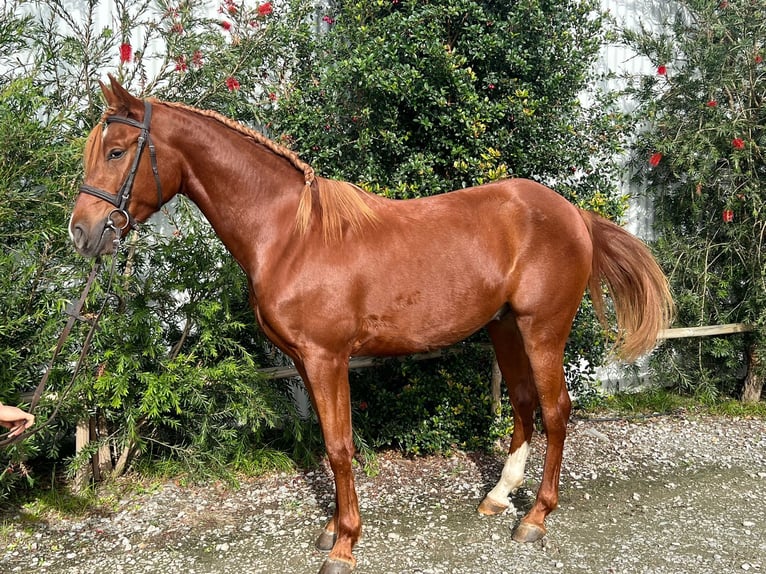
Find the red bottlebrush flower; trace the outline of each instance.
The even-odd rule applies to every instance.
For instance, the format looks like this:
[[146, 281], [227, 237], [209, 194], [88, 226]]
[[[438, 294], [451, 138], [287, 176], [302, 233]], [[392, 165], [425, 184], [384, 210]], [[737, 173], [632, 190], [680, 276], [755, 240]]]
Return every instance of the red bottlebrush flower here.
[[489, 83], [487, 87], [491, 90], [494, 90], [496, 86], [495, 85], [494, 83]]
[[232, 25], [230, 22], [226, 21], [221, 21], [220, 24], [223, 29], [227, 31], [230, 31]]
[[192, 62], [194, 66], [198, 68], [202, 67], [203, 63], [203, 56], [201, 51], [197, 50], [198, 51], [195, 51], [192, 58]]
[[182, 56], [177, 57], [175, 61], [176, 62], [175, 67], [175, 71], [182, 72], [183, 72], [187, 71], [188, 67], [188, 65], [185, 56], [181, 55]]
[[335, 22], [333, 18], [327, 15], [326, 15], [322, 17], [322, 21], [329, 25], [331, 25]]
[[228, 90], [231, 91], [239, 90], [240, 88], [240, 84], [237, 79], [231, 76], [226, 79], [225, 83]]
[[273, 11], [273, 7], [271, 2], [266, 2], [266, 3], [259, 5], [257, 9], [259, 15], [262, 16], [266, 16], [272, 13]]
[[729, 209], [725, 209], [722, 213], [722, 218], [723, 222], [728, 223], [730, 223], [734, 221], [734, 214], [733, 210]]
[[659, 75], [663, 75], [663, 76], [667, 74], [667, 69], [665, 65], [659, 65], [657, 69], [657, 74]]
[[732, 145], [734, 149], [741, 150], [745, 148], [745, 143], [743, 139], [739, 138], [734, 138], [732, 141]]
[[756, 54], [756, 56], [754, 58], [755, 63], [758, 64], [762, 63], [763, 62], [763, 58], [761, 54]]
[[174, 24], [171, 29], [172, 32], [180, 35], [183, 34], [184, 30], [183, 26], [180, 22]]
[[276, 101], [278, 98], [276, 94], [277, 93], [271, 92], [268, 96], [269, 100], [274, 101]]
[[654, 152], [650, 157], [649, 162], [650, 166], [655, 167], [657, 167], [662, 159], [663, 158], [663, 154], [659, 152]]
[[120, 60], [121, 63], [129, 63], [132, 59], [132, 46], [128, 43], [122, 43], [119, 48]]
[[717, 107], [718, 103], [716, 100], [711, 99], [706, 103], [707, 107], [708, 107], [712, 108]]

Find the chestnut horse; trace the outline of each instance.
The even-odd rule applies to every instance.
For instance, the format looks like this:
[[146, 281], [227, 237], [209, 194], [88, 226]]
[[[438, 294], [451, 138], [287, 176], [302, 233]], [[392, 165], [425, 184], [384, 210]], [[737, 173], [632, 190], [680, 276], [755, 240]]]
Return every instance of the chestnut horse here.
[[610, 290], [617, 322], [616, 345], [623, 359], [632, 360], [653, 348], [659, 330], [667, 326], [673, 306], [665, 277], [644, 244], [613, 223], [574, 206], [548, 188], [529, 180], [511, 179], [427, 198], [397, 201], [370, 194], [351, 184], [319, 177], [291, 151], [220, 114], [175, 103], [136, 99], [111, 77], [111, 87], [100, 84], [109, 107], [101, 123], [90, 133], [85, 152], [85, 177], [68, 228], [77, 251], [88, 258], [112, 252], [121, 231], [147, 219], [176, 194], [184, 194], [197, 205], [249, 278], [251, 303], [263, 332], [294, 362], [305, 383], [321, 425], [336, 490], [336, 511], [316, 543], [329, 552], [320, 573], [348, 573], [356, 566], [352, 551], [362, 531], [352, 469], [353, 445], [348, 370], [351, 355], [403, 355], [448, 346], [487, 326], [513, 405], [514, 427], [510, 450], [499, 482], [479, 505], [479, 512], [495, 515], [513, 507], [508, 496], [522, 484], [536, 409], [540, 406], [547, 437], [543, 476], [534, 504], [513, 533], [516, 541], [533, 542], [546, 535], [544, 519], [557, 506], [560, 470], [570, 404], [561, 363], [572, 322], [587, 286], [600, 317], [604, 318], [603, 284]]

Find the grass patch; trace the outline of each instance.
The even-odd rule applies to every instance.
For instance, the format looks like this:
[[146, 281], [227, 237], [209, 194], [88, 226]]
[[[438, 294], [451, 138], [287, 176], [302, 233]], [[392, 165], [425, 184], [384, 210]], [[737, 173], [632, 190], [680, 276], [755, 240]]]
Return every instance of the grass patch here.
[[713, 414], [733, 417], [766, 419], [766, 402], [762, 401], [755, 403], [742, 403], [741, 401], [732, 399], [724, 399], [714, 401], [708, 405], [708, 410]]
[[671, 413], [687, 409], [691, 406], [691, 398], [682, 396], [662, 388], [655, 388], [631, 393], [620, 393], [607, 397], [602, 406], [608, 410], [631, 414]]
[[32, 522], [40, 521], [52, 516], [57, 517], [77, 517], [89, 515], [95, 512], [108, 513], [114, 511], [120, 498], [127, 492], [134, 490], [135, 486], [128, 486], [124, 483], [107, 482], [97, 486], [91, 486], [79, 492], [73, 491], [68, 484], [58, 481], [46, 487], [39, 487], [29, 491], [15, 501], [21, 516], [22, 520]]
[[231, 460], [222, 461], [215, 457], [215, 453], [198, 457], [171, 457], [137, 460], [133, 466], [133, 471], [140, 476], [155, 481], [163, 481], [172, 480], [183, 486], [216, 482], [223, 482], [232, 487], [237, 487], [242, 477], [253, 477], [278, 472], [290, 472], [295, 470], [296, 464], [288, 454], [273, 448], [258, 448], [254, 447]]
[[598, 408], [591, 411], [591, 415], [604, 410], [624, 414], [642, 415], [651, 414], [677, 414], [685, 412], [733, 417], [766, 419], [766, 402], [747, 404], [735, 399], [727, 397], [705, 397], [689, 395], [682, 395], [664, 388], [659, 387], [633, 393], [620, 393], [606, 398]]

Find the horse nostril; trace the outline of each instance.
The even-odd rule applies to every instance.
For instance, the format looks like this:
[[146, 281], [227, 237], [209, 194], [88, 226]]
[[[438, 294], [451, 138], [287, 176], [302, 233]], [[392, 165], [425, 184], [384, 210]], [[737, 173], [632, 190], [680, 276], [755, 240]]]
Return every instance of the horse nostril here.
[[80, 249], [84, 247], [87, 242], [87, 233], [85, 227], [81, 224], [76, 224], [72, 229], [72, 239], [74, 244], [76, 248]]

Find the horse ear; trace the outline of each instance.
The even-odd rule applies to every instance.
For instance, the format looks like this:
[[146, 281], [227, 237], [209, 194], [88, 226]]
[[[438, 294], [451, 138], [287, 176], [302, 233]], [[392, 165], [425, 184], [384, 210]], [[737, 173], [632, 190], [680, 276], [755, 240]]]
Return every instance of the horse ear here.
[[111, 106], [112, 98], [112, 93], [110, 89], [100, 80], [98, 80], [98, 83], [105, 100], [109, 106], [110, 104]]
[[99, 84], [106, 100], [111, 113], [127, 115], [132, 110], [143, 110], [143, 105], [141, 101], [130, 94], [119, 82], [115, 77], [109, 73], [110, 87], [107, 87], [104, 83], [99, 80]]

